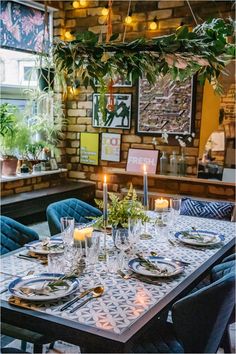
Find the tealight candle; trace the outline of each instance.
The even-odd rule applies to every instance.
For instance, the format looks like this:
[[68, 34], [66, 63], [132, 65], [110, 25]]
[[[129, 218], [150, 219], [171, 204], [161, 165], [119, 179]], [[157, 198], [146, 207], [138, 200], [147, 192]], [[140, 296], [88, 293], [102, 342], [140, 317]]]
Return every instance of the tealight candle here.
[[157, 211], [161, 211], [168, 208], [169, 204], [168, 200], [161, 198], [160, 199], [156, 199], [155, 202], [155, 210]]

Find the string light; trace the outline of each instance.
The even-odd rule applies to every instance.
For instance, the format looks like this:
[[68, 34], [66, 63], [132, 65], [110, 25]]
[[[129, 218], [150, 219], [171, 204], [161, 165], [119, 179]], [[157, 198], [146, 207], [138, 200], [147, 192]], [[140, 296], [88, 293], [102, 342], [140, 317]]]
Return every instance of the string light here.
[[156, 30], [158, 26], [157, 23], [157, 18], [156, 16], [150, 24], [149, 27], [150, 30]]
[[80, 7], [80, 2], [78, 1], [73, 1], [72, 6], [76, 9]]
[[103, 16], [107, 16], [109, 12], [108, 6], [107, 6], [103, 8], [101, 12], [101, 13]]
[[79, 2], [81, 7], [85, 7], [87, 4], [87, 0], [80, 0]]
[[66, 31], [64, 37], [65, 35], [65, 39], [68, 40], [73, 40], [74, 38], [74, 37], [71, 33], [70, 31]]
[[125, 17], [125, 23], [126, 25], [130, 25], [132, 22], [133, 21], [132, 16], [132, 12], [130, 11], [128, 15], [128, 16]]

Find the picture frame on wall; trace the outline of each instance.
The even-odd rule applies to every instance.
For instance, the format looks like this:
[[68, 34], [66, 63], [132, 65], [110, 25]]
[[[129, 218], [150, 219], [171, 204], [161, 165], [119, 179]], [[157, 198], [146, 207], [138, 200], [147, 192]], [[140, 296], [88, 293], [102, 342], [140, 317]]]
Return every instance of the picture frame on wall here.
[[155, 150], [137, 149], [130, 148], [128, 152], [128, 157], [127, 161], [126, 170], [128, 172], [139, 172], [143, 173], [144, 169], [144, 165], [146, 165], [146, 171], [149, 173], [155, 174], [157, 169], [159, 154], [159, 150]]
[[116, 162], [120, 162], [121, 142], [121, 134], [111, 133], [102, 133], [101, 140], [102, 138], [101, 149], [101, 160], [108, 161]]
[[196, 102], [196, 77], [190, 78], [182, 82], [174, 82], [167, 76], [157, 80], [157, 82], [151, 86], [145, 78], [139, 80], [138, 109], [138, 115], [136, 129], [137, 134], [154, 135], [160, 135], [165, 131], [167, 134], [172, 135], [191, 134], [194, 129], [195, 108]]
[[[132, 80], [132, 76], [131, 74], [126, 78], [119, 76], [118, 75], [113, 78], [113, 85], [114, 89], [116, 87], [132, 87], [133, 85]], [[100, 87], [99, 82], [95, 80], [95, 82], [94, 82], [96, 87]]]
[[93, 114], [92, 123], [93, 127], [97, 128], [102, 127], [110, 128], [125, 129], [130, 129], [131, 121], [131, 110], [132, 94], [122, 94], [118, 93], [113, 95], [114, 103], [114, 110], [111, 111], [106, 108], [109, 104], [110, 95], [108, 94], [105, 95], [106, 117], [104, 121], [99, 105], [100, 99], [100, 94], [94, 92], [93, 97]]
[[80, 133], [80, 162], [81, 164], [94, 165], [98, 165], [99, 157], [99, 133], [94, 133], [82, 132], [84, 133]]

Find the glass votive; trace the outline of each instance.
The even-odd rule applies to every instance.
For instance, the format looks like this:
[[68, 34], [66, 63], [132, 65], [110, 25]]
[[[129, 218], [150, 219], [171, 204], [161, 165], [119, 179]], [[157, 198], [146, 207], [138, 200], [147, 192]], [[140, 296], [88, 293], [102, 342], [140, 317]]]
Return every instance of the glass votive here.
[[74, 274], [78, 275], [82, 273], [85, 267], [85, 263], [83, 257], [83, 248], [78, 244], [76, 244], [76, 246], [72, 243], [70, 244], [66, 244], [64, 248], [64, 267], [65, 271], [63, 271], [67, 274]]
[[94, 266], [98, 261], [99, 254], [100, 248], [100, 235], [98, 234], [93, 234], [92, 237], [87, 236], [85, 239], [85, 249], [86, 261], [86, 265], [90, 266]]
[[86, 237], [91, 238], [93, 234], [93, 226], [90, 225], [92, 224], [75, 224], [75, 226], [73, 232], [73, 242], [75, 246], [78, 245], [83, 247], [84, 249], [85, 247], [85, 239], [88, 238]]
[[163, 210], [168, 209], [169, 205], [169, 203], [167, 199], [159, 198], [161, 199], [156, 199], [155, 202], [155, 211], [160, 212], [165, 211]]

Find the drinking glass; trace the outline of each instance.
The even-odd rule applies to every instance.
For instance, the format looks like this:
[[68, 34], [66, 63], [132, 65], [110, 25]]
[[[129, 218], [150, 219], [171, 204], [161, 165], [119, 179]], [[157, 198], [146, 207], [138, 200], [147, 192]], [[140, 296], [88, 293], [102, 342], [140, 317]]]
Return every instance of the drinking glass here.
[[49, 253], [48, 256], [48, 272], [51, 273], [64, 273], [65, 269], [64, 268], [64, 254], [62, 253]]
[[86, 262], [86, 266], [93, 268], [96, 263], [98, 262], [99, 253], [100, 249], [100, 235], [98, 234], [94, 234], [90, 237], [86, 236], [85, 239], [85, 248]]
[[107, 257], [106, 259], [108, 272], [113, 273], [118, 273], [116, 272], [120, 269], [123, 269], [123, 259], [121, 255], [116, 251], [113, 253], [107, 253]]
[[77, 243], [75, 246], [73, 243], [65, 243], [64, 248], [64, 266], [65, 272], [66, 274], [70, 273], [77, 274], [77, 275], [81, 274], [85, 266], [83, 260], [83, 249], [82, 244]]
[[124, 251], [128, 250], [130, 246], [130, 241], [128, 235], [128, 233], [126, 229], [117, 229], [115, 233], [115, 243], [116, 247], [124, 253]]
[[141, 221], [136, 219], [129, 218], [128, 221], [128, 236], [130, 244], [132, 249], [134, 249], [136, 244], [139, 242], [139, 238], [141, 230]]
[[64, 243], [68, 244], [73, 243], [73, 237], [74, 227], [75, 219], [72, 217], [61, 217], [60, 221], [61, 223], [61, 230], [62, 236]]

